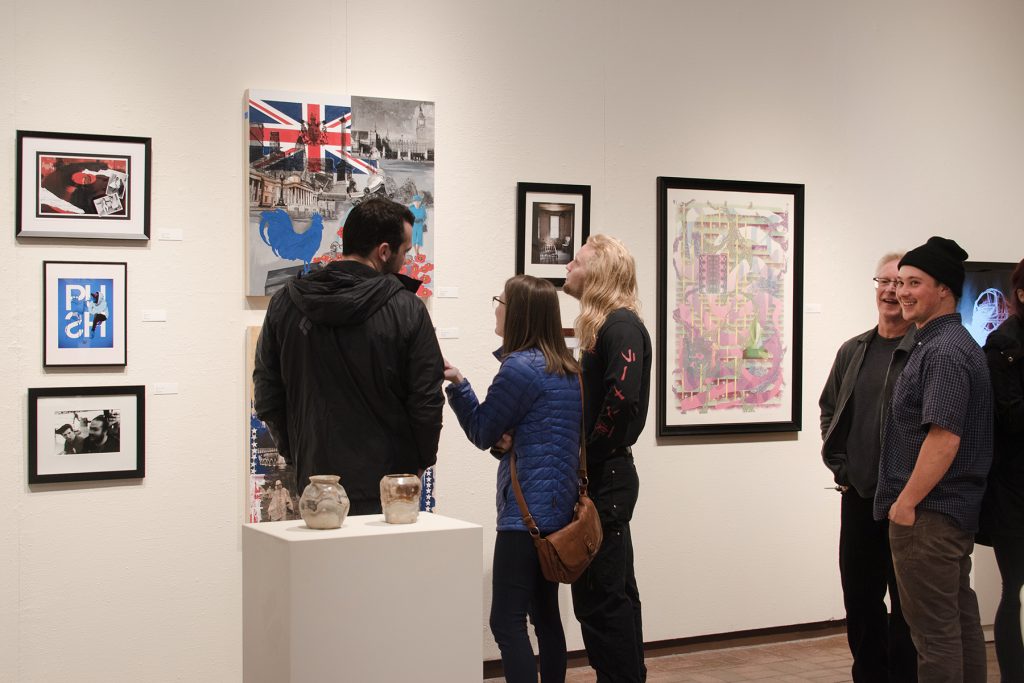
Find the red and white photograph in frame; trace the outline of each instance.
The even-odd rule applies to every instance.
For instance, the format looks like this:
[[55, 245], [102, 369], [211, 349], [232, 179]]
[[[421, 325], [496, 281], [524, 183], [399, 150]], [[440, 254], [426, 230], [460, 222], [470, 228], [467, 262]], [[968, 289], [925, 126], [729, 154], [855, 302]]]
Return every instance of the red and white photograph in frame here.
[[74, 238], [140, 240], [149, 240], [151, 138], [28, 131], [17, 131], [16, 217], [15, 228], [17, 237]]

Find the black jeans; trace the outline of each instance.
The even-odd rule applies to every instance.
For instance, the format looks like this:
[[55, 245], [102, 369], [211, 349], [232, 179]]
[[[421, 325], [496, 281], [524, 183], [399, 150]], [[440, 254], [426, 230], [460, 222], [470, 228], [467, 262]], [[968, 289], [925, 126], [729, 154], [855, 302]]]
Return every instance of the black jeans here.
[[1002, 594], [995, 618], [995, 645], [1002, 683], [1024, 683], [1024, 644], [1022, 640], [1020, 617], [1020, 593], [1024, 578], [1024, 538], [998, 537], [993, 538], [994, 550], [1002, 581]]
[[[839, 565], [847, 623], [848, 644], [853, 657], [852, 678], [856, 683], [917, 682], [917, 653], [902, 613], [889, 543], [887, 520], [875, 521], [872, 514], [873, 498], [863, 499], [852, 487], [842, 495], [839, 552]], [[888, 590], [891, 614], [883, 601]]]
[[564, 683], [567, 659], [565, 641], [558, 604], [558, 584], [547, 581], [542, 574], [537, 553], [529, 533], [524, 531], [498, 531], [495, 544], [492, 575], [492, 602], [490, 616], [490, 627], [501, 653], [505, 679], [509, 683], [536, 683], [538, 670], [526, 626], [527, 615], [534, 627], [539, 647], [540, 673], [542, 683]]
[[574, 610], [579, 623], [590, 664], [596, 671], [598, 683], [641, 683], [646, 680], [646, 667], [644, 663], [641, 606], [634, 570], [634, 558], [629, 525], [638, 497], [639, 483], [631, 454], [610, 459], [590, 472], [590, 492], [602, 520], [604, 539], [598, 554], [587, 570], [572, 586]]

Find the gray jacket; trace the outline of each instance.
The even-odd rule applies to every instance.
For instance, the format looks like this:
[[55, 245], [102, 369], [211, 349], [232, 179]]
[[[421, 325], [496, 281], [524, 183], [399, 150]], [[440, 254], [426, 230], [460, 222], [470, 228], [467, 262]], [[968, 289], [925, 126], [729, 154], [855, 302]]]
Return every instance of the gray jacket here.
[[[873, 497], [878, 475], [879, 454], [875, 453], [872, 461], [850, 463], [846, 453], [846, 443], [850, 427], [849, 413], [845, 409], [854, 389], [869, 344], [877, 333], [877, 326], [844, 342], [838, 352], [819, 400], [821, 433], [823, 442], [822, 455], [825, 465], [833, 472], [836, 485], [851, 486], [853, 481], [858, 482], [857, 491], [863, 498]], [[879, 400], [880, 422], [884, 429], [885, 415], [894, 385], [913, 347], [916, 328], [911, 327], [901, 341], [894, 353], [885, 377], [883, 395]]]

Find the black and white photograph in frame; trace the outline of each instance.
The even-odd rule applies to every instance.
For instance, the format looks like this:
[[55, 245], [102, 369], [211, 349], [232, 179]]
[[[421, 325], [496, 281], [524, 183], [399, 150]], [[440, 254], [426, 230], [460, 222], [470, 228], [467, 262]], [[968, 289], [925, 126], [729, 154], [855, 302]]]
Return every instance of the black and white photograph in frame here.
[[143, 478], [145, 473], [145, 386], [120, 386], [33, 388], [28, 389], [29, 432], [28, 437], [28, 484], [35, 484], [114, 479]]
[[149, 240], [150, 230], [151, 138], [26, 131], [17, 132], [16, 208], [15, 223], [17, 237], [26, 237]]
[[126, 316], [127, 278], [127, 264], [123, 262], [91, 262], [43, 261], [43, 330], [43, 363], [45, 367], [71, 366], [125, 366], [127, 362]]
[[531, 275], [548, 280], [558, 287], [564, 284], [567, 264], [572, 260], [589, 235], [590, 225], [590, 186], [534, 183], [517, 183], [517, 218], [516, 273]]

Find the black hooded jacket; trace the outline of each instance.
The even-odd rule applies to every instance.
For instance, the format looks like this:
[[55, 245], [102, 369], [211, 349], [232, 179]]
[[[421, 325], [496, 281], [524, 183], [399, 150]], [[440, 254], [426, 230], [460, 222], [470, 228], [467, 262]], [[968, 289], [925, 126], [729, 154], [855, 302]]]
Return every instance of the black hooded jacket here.
[[414, 292], [420, 283], [404, 276], [384, 275], [356, 261], [341, 261], [291, 281], [271, 298], [257, 347], [254, 372], [255, 412], [268, 426], [281, 455], [296, 466], [299, 489], [315, 474], [337, 474], [352, 501], [379, 501], [379, 481], [385, 474], [417, 471], [435, 464], [442, 419], [443, 361], [427, 309]]

